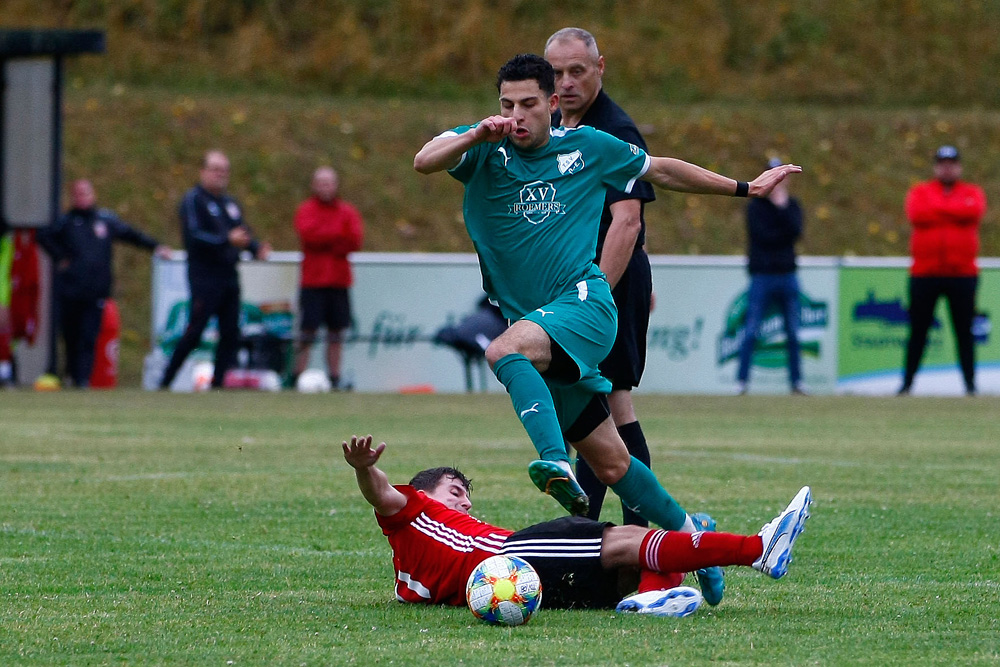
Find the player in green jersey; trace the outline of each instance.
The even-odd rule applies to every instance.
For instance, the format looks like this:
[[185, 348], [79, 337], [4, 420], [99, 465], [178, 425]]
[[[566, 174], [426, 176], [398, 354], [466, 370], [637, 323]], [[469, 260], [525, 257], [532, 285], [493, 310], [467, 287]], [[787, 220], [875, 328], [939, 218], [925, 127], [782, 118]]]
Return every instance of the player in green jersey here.
[[480, 259], [484, 289], [513, 324], [486, 349], [487, 361], [510, 395], [514, 408], [540, 456], [528, 468], [533, 482], [573, 514], [586, 515], [587, 500], [572, 473], [563, 439], [570, 442], [591, 466], [598, 477], [639, 514], [667, 529], [694, 531], [694, 524], [683, 509], [667, 494], [647, 466], [630, 456], [611, 419], [606, 397], [612, 385], [596, 370], [616, 338], [617, 316], [609, 285], [593, 261], [604, 194], [608, 187], [628, 192], [637, 178], [665, 189], [691, 193], [763, 197], [789, 174], [802, 171], [797, 165], [783, 165], [765, 172], [749, 183], [736, 181], [681, 160], [649, 156], [639, 148], [589, 127], [550, 129], [551, 114], [558, 108], [552, 67], [539, 56], [528, 54], [513, 57], [498, 72], [501, 114], [448, 131], [426, 143], [414, 157], [414, 169], [425, 174], [446, 170], [466, 186], [463, 209], [467, 229]]

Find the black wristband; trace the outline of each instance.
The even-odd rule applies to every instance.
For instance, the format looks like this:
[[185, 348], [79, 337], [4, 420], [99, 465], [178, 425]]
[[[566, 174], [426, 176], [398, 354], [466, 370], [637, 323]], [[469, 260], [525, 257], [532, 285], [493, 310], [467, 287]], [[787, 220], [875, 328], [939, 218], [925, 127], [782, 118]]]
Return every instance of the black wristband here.
[[749, 183], [742, 181], [737, 181], [736, 188], [734, 196], [739, 197], [747, 197], [749, 189]]

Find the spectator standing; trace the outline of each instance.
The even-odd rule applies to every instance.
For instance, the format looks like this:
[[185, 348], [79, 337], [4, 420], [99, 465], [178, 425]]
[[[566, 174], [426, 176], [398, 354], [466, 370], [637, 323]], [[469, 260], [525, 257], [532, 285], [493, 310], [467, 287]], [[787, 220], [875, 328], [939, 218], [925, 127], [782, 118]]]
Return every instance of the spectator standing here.
[[239, 277], [236, 266], [244, 250], [263, 261], [270, 253], [270, 244], [258, 242], [244, 221], [242, 207], [227, 192], [230, 176], [230, 162], [224, 153], [214, 150], [206, 153], [201, 167], [199, 183], [186, 193], [180, 204], [179, 213], [187, 259], [187, 266], [190, 294], [188, 324], [173, 353], [160, 383], [161, 390], [169, 387], [185, 359], [200, 343], [203, 332], [212, 316], [217, 316], [219, 335], [215, 356], [212, 388], [222, 388], [226, 372], [235, 365], [240, 338], [239, 320], [241, 303]]
[[[609, 354], [599, 366], [600, 371], [613, 384], [608, 400], [615, 425], [630, 454], [650, 467], [650, 452], [632, 402], [632, 389], [638, 386], [645, 367], [646, 343], [652, 294], [651, 268], [644, 248], [645, 240], [644, 204], [655, 200], [652, 184], [637, 180], [630, 193], [614, 190], [606, 191], [598, 235], [596, 262], [607, 278], [618, 313], [618, 333]], [[555, 71], [556, 92], [559, 96], [559, 108], [553, 115], [553, 127], [589, 125], [646, 150], [645, 142], [631, 118], [603, 89], [604, 59], [592, 34], [580, 28], [564, 28], [550, 36], [545, 46], [545, 56]], [[598, 521], [607, 488], [596, 476], [584, 459], [579, 458], [576, 467], [578, 481], [590, 500], [589, 517]], [[648, 526], [648, 522], [623, 504], [622, 508], [624, 524]]]
[[327, 331], [326, 361], [328, 374], [334, 390], [341, 387], [340, 371], [343, 333], [351, 324], [351, 310], [348, 290], [354, 282], [348, 255], [361, 249], [364, 231], [362, 218], [356, 208], [339, 197], [339, 180], [337, 172], [331, 167], [325, 166], [314, 171], [312, 182], [312, 196], [300, 205], [295, 214], [294, 223], [300, 242], [302, 253], [299, 302], [300, 331], [296, 347], [294, 372], [296, 377], [308, 367], [310, 352], [320, 326], [325, 326]]
[[966, 394], [975, 395], [975, 359], [973, 325], [978, 278], [979, 225], [986, 209], [986, 196], [978, 185], [961, 180], [962, 168], [959, 151], [953, 146], [944, 145], [935, 152], [934, 179], [914, 185], [906, 196], [905, 210], [912, 227], [910, 246], [912, 260], [909, 283], [909, 310], [910, 332], [906, 350], [904, 375], [900, 395], [908, 395], [921, 362], [938, 297], [947, 297]]
[[[789, 192], [787, 180], [779, 183], [768, 196], [749, 201], [746, 210], [746, 220], [748, 239], [748, 269], [750, 276], [743, 341], [740, 349], [737, 379], [741, 394], [748, 392], [750, 367], [760, 327], [768, 306], [772, 303], [777, 303], [783, 315], [791, 393], [802, 395], [800, 349], [798, 334], [800, 308], [795, 246], [802, 234], [803, 216], [800, 204]], [[781, 165], [781, 159], [771, 158], [768, 163], [769, 169]]]
[[100, 330], [105, 301], [111, 294], [113, 283], [113, 243], [120, 240], [151, 251], [162, 257], [170, 256], [170, 249], [153, 238], [133, 228], [118, 218], [111, 210], [96, 207], [96, 191], [88, 179], [78, 179], [71, 185], [71, 208], [50, 227], [41, 231], [38, 238], [40, 243], [50, 256], [55, 266], [55, 293], [66, 358], [66, 373], [76, 388], [88, 388], [95, 357], [95, 346]]

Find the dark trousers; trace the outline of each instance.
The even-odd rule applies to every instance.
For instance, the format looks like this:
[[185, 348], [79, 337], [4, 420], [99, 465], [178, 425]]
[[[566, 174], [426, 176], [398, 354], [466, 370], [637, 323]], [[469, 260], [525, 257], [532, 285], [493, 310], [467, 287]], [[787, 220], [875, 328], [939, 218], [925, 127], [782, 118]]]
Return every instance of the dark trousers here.
[[937, 277], [911, 276], [909, 283], [909, 304], [910, 336], [907, 344], [903, 388], [908, 391], [919, 368], [926, 344], [928, 332], [933, 322], [935, 308], [939, 297], [946, 296], [955, 337], [958, 357], [967, 392], [975, 392], [975, 359], [974, 338], [972, 328], [975, 309], [975, 298], [978, 285], [978, 277]]
[[772, 300], [778, 303], [782, 311], [788, 359], [789, 380], [792, 387], [797, 387], [801, 380], [800, 346], [798, 336], [800, 307], [799, 300], [799, 285], [796, 273], [774, 274], [762, 274], [752, 274], [748, 293], [743, 342], [740, 349], [737, 381], [744, 383], [748, 382], [753, 352], [766, 309]]
[[216, 348], [212, 386], [217, 388], [222, 387], [226, 371], [235, 366], [240, 338], [239, 320], [240, 310], [240, 288], [238, 282], [206, 285], [191, 284], [191, 294], [188, 324], [172, 355], [160, 384], [164, 388], [169, 387], [178, 371], [189, 354], [200, 345], [203, 333], [211, 317], [216, 315], [218, 322], [219, 339]]
[[96, 342], [99, 334], [103, 315], [104, 299], [81, 299], [62, 297], [59, 302], [61, 328], [65, 347], [66, 361], [66, 371], [75, 386], [81, 388], [88, 387], [94, 363]]

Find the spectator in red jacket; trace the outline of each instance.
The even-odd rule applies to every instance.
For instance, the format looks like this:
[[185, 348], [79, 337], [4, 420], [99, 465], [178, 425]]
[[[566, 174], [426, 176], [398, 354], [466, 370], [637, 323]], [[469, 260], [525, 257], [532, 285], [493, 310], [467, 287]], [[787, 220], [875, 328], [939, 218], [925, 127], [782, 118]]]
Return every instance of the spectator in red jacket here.
[[343, 333], [351, 325], [351, 312], [348, 290], [353, 280], [348, 254], [360, 249], [363, 237], [363, 223], [359, 213], [352, 205], [338, 198], [339, 180], [336, 171], [330, 167], [320, 167], [315, 171], [312, 181], [312, 196], [300, 205], [295, 214], [294, 223], [299, 236], [302, 252], [299, 311], [300, 330], [295, 359], [295, 373], [296, 377], [308, 367], [310, 351], [320, 325], [325, 325], [327, 332], [327, 368], [333, 388], [341, 388], [340, 367]]
[[899, 395], [909, 394], [922, 357], [938, 298], [943, 295], [947, 298], [957, 346], [958, 356], [967, 395], [975, 394], [975, 362], [972, 326], [974, 317], [978, 274], [976, 259], [979, 247], [979, 226], [986, 209], [986, 200], [983, 190], [978, 186], [961, 180], [962, 167], [958, 150], [953, 146], [942, 146], [935, 152], [934, 179], [915, 185], [908, 193], [905, 206], [907, 216], [912, 226], [911, 247], [912, 262], [909, 285], [909, 306], [910, 334], [906, 352], [904, 376]]

